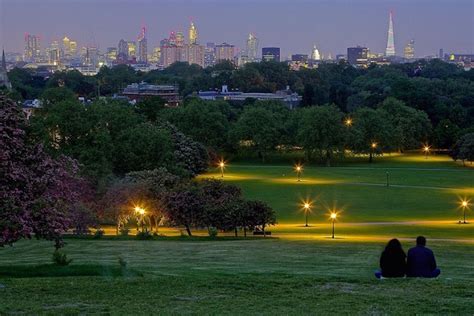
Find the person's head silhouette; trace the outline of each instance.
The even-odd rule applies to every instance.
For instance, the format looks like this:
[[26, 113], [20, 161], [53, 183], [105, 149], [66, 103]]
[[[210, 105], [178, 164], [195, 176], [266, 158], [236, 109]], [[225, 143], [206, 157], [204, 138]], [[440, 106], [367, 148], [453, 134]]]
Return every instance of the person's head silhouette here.
[[426, 238], [423, 236], [419, 236], [416, 238], [416, 242], [417, 246], [425, 246], [426, 244]]

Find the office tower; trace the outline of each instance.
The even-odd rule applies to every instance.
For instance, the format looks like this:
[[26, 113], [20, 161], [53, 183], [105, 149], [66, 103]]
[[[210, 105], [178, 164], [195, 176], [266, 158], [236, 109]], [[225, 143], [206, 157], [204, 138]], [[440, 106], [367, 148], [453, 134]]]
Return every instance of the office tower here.
[[85, 48], [84, 64], [88, 66], [92, 66], [95, 67], [98, 65], [99, 61], [99, 52], [97, 47], [93, 46], [89, 46]]
[[143, 26], [140, 34], [138, 38], [138, 61], [142, 62], [143, 63], [148, 63], [147, 47], [146, 28], [144, 27]]
[[443, 48], [441, 48], [439, 49], [439, 53], [438, 57], [443, 60], [444, 60], [445, 56], [444, 57], [444, 52]]
[[39, 59], [41, 55], [40, 46], [40, 39], [38, 35], [25, 34], [24, 40], [25, 40], [24, 60], [28, 62], [33, 62]]
[[312, 60], [317, 61], [321, 60], [321, 56], [319, 51], [316, 46], [317, 45], [314, 45], [312, 50], [311, 57]]
[[257, 61], [258, 47], [258, 39], [255, 35], [255, 34], [250, 33], [248, 36], [248, 38], [246, 44], [246, 54], [250, 62], [253, 62]]
[[226, 60], [233, 61], [235, 54], [235, 49], [234, 45], [229, 44], [224, 42], [224, 43], [215, 46], [216, 60], [216, 62], [220, 62]]
[[105, 55], [106, 61], [108, 64], [112, 63], [116, 61], [118, 56], [118, 52], [117, 48], [113, 47], [108, 47], [106, 51], [106, 57]]
[[348, 63], [357, 67], [361, 67], [362, 68], [367, 67], [368, 63], [368, 49], [365, 47], [356, 46], [358, 47], [355, 47], [347, 48], [347, 59]]
[[149, 62], [152, 63], [158, 63], [160, 61], [161, 53], [161, 47], [155, 47], [149, 59]]
[[204, 67], [204, 55], [205, 51], [204, 46], [196, 44], [188, 44], [186, 48], [186, 53], [185, 60], [190, 64], [196, 64], [202, 67]]
[[176, 34], [173, 30], [170, 34], [169, 39], [167, 39], [168, 45], [176, 45]]
[[176, 32], [175, 39], [176, 46], [181, 47], [185, 46], [184, 45], [185, 39], [183, 32]]
[[76, 55], [77, 51], [77, 42], [70, 40], [66, 35], [62, 40], [63, 48], [63, 52], [64, 58], [69, 59]]
[[206, 45], [205, 49], [204, 58], [204, 67], [214, 66], [216, 60], [215, 45], [216, 47], [215, 43], [211, 42], [208, 42]]
[[5, 54], [4, 50], [2, 50], [2, 58], [0, 70], [0, 87], [5, 87], [10, 90], [12, 87], [10, 82], [9, 81], [7, 73], [7, 69], [6, 65]]
[[390, 12], [389, 17], [389, 25], [387, 43], [385, 55], [389, 57], [391, 56], [395, 56], [396, 52], [395, 49], [394, 36], [393, 21], [392, 12]]
[[136, 58], [137, 54], [137, 46], [135, 41], [127, 41], [127, 46], [128, 56], [129, 60], [132, 60]]
[[404, 57], [407, 59], [413, 59], [415, 56], [415, 40], [413, 39], [409, 41], [407, 45], [404, 49]]
[[262, 60], [265, 61], [271, 61], [280, 62], [280, 48], [276, 47], [266, 47], [262, 48]]
[[197, 29], [194, 24], [193, 21], [191, 21], [189, 31], [189, 44], [197, 44], [198, 37], [198, 33]]
[[308, 55], [306, 54], [295, 54], [291, 55], [291, 60], [292, 62], [307, 63], [308, 61]]
[[121, 39], [118, 44], [117, 59], [121, 61], [127, 61], [129, 57], [128, 52], [128, 44], [125, 40]]

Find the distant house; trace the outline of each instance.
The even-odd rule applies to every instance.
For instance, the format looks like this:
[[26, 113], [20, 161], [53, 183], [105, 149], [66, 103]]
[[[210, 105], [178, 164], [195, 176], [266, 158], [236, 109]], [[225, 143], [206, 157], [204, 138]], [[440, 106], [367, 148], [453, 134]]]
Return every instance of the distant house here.
[[28, 99], [30, 100], [25, 100], [22, 104], [22, 109], [25, 114], [26, 118], [27, 119], [28, 119], [33, 115], [36, 110], [42, 107], [42, 102], [38, 99]]
[[145, 82], [135, 83], [127, 86], [123, 91], [121, 95], [127, 97], [130, 101], [137, 102], [146, 98], [156, 96], [160, 97], [166, 102], [166, 106], [174, 107], [179, 105], [181, 101], [179, 94], [179, 89], [177, 85], [155, 85], [149, 84]]
[[228, 91], [228, 88], [225, 84], [220, 91], [216, 90], [216, 91], [198, 91], [198, 97], [204, 100], [224, 100], [228, 101], [232, 103], [243, 103], [246, 99], [267, 100], [281, 101], [283, 103], [290, 109], [298, 107], [301, 101], [302, 97], [290, 90], [289, 86], [284, 90], [280, 90], [275, 93], [268, 93], [252, 92], [248, 93], [237, 91]]

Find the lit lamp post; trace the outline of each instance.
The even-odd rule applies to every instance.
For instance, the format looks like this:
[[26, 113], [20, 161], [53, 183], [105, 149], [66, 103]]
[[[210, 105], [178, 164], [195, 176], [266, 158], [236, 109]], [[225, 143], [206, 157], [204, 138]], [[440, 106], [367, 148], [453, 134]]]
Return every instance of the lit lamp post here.
[[350, 117], [348, 118], [344, 121], [344, 124], [348, 127], [352, 126], [353, 122], [351, 118]]
[[376, 147], [377, 149], [377, 144], [376, 142], [372, 142], [371, 145], [371, 149], [369, 158], [369, 162], [371, 163], [373, 159], [373, 157]]
[[303, 204], [303, 210], [305, 214], [305, 227], [308, 227], [308, 216], [310, 212], [311, 214], [311, 209], [312, 205], [311, 202], [305, 201]]
[[335, 237], [335, 222], [337, 217], [337, 213], [335, 212], [331, 212], [330, 217], [330, 218], [332, 222], [332, 239], [336, 238]]
[[428, 159], [428, 155], [430, 150], [430, 147], [426, 145], [423, 147], [423, 151], [425, 154], [425, 159]]
[[223, 179], [224, 175], [224, 172], [225, 164], [224, 160], [221, 160], [218, 164], [219, 167], [221, 172], [221, 176]]
[[297, 181], [300, 182], [301, 180], [301, 174], [303, 169], [302, 165], [296, 165], [295, 167], [295, 171], [297, 174]]
[[144, 230], [144, 221], [145, 223], [144, 217], [146, 212], [144, 208], [137, 206], [135, 207], [135, 211], [139, 217], [139, 221], [141, 225], [142, 233]]
[[467, 224], [466, 219], [466, 209], [469, 209], [470, 203], [470, 201], [468, 200], [462, 200], [461, 203], [461, 207], [463, 210], [463, 223], [466, 224]]

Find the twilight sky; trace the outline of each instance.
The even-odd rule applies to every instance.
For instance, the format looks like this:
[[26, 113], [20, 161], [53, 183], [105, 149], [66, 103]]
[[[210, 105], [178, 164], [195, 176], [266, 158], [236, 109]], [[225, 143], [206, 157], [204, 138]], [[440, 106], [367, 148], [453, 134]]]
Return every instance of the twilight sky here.
[[159, 41], [167, 36], [172, 29], [187, 32], [190, 19], [194, 20], [199, 32], [199, 42], [204, 43], [210, 41], [218, 43], [225, 41], [244, 48], [247, 33], [254, 32], [260, 40], [260, 46], [276, 46], [282, 48], [282, 57], [294, 53], [310, 53], [312, 45], [316, 44], [325, 56], [329, 51], [334, 56], [339, 53], [345, 53], [348, 46], [365, 45], [375, 52], [384, 52], [387, 34], [389, 10], [393, 10], [397, 54], [402, 55], [405, 44], [413, 37], [416, 42], [416, 56], [436, 55], [441, 47], [446, 52], [474, 53], [474, 0], [0, 0], [0, 45], [7, 51], [23, 52], [23, 37], [25, 33], [38, 34], [42, 37], [42, 49], [54, 39], [59, 39], [66, 35], [82, 46], [95, 43], [104, 51], [106, 47], [115, 46], [121, 38], [128, 40], [136, 39], [142, 24], [147, 26], [149, 47], [159, 46]]

